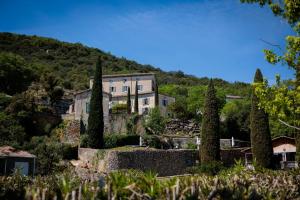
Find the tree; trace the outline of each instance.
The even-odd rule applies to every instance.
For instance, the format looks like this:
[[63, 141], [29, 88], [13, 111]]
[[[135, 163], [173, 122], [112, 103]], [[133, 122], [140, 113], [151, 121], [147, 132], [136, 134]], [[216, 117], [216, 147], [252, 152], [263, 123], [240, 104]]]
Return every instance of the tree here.
[[156, 82], [155, 87], [155, 107], [158, 107], [159, 105], [159, 96], [158, 89], [158, 85]]
[[103, 111], [103, 107], [102, 86], [102, 65], [101, 56], [100, 58], [99, 56], [96, 64], [96, 68], [92, 90], [91, 98], [90, 103], [90, 111], [88, 119], [88, 131], [87, 129], [88, 137], [88, 143], [89, 147], [94, 148], [102, 148], [104, 147], [103, 134], [104, 130]]
[[0, 91], [10, 95], [12, 95], [16, 93], [19, 93], [26, 90], [27, 88], [35, 78], [35, 74], [31, 68], [25, 61], [21, 56], [10, 53], [1, 52], [0, 55]]
[[45, 90], [47, 92], [48, 98], [49, 96], [51, 106], [52, 106], [63, 97], [64, 93], [64, 91], [59, 85], [59, 81], [54, 74], [47, 74], [43, 76], [42, 79], [43, 86]]
[[11, 115], [7, 114], [3, 112], [0, 112], [0, 135], [1, 139], [0, 144], [1, 146], [4, 145], [18, 146], [22, 144], [24, 142], [26, 134], [24, 129], [16, 119]]
[[222, 115], [225, 119], [222, 123], [222, 131], [223, 135], [221, 134], [222, 139], [223, 138], [229, 138], [233, 137], [237, 139], [248, 141], [250, 141], [250, 128], [249, 130], [250, 122], [250, 114], [251, 104], [249, 100], [247, 99], [244, 99], [240, 100], [236, 100], [230, 101], [223, 107], [222, 111]]
[[[276, 64], [280, 62], [295, 70], [295, 80], [293, 80], [293, 86], [289, 86], [280, 80], [279, 75], [277, 78], [277, 84], [269, 87], [267, 81], [261, 83], [256, 85], [255, 92], [259, 99], [259, 106], [263, 108], [267, 113], [276, 118], [283, 124], [295, 130], [295, 135], [297, 148], [297, 156], [296, 158], [299, 163], [300, 159], [300, 36], [300, 0], [294, 0], [276, 1], [272, 0], [241, 0], [242, 3], [258, 3], [262, 6], [268, 5], [274, 14], [286, 20], [295, 31], [295, 35], [288, 35], [286, 38], [285, 52], [281, 55], [274, 54], [274, 50], [264, 50], [266, 60], [272, 64]], [[274, 47], [278, 47], [278, 45], [271, 45]]]
[[[259, 101], [258, 97], [256, 95], [254, 90], [251, 99], [250, 125], [251, 133], [251, 144], [253, 156], [259, 166], [267, 168], [271, 168], [272, 167], [272, 163], [273, 151], [271, 137], [270, 133], [268, 116], [263, 109], [260, 109], [258, 105]], [[258, 83], [263, 81], [263, 77], [261, 71], [257, 69], [255, 74], [254, 83]]]
[[165, 123], [165, 118], [161, 116], [161, 115], [160, 111], [158, 107], [154, 107], [156, 108], [151, 109], [149, 113], [149, 115], [147, 115], [144, 122], [144, 126], [146, 130], [152, 134], [158, 135], [163, 133], [165, 129], [166, 121]]
[[214, 81], [210, 80], [207, 91], [206, 96], [204, 107], [203, 117], [202, 121], [201, 142], [200, 152], [201, 164], [207, 164], [211, 162], [220, 160], [220, 143], [219, 126], [220, 128], [219, 122], [219, 118], [218, 101], [216, 96], [216, 92], [214, 88], [213, 82]]
[[131, 114], [132, 109], [131, 111], [132, 108], [131, 107], [131, 96], [130, 87], [128, 87], [127, 96], [127, 113], [130, 114]]
[[138, 81], [136, 81], [135, 94], [134, 110], [134, 112], [138, 114], [139, 113], [138, 98]]

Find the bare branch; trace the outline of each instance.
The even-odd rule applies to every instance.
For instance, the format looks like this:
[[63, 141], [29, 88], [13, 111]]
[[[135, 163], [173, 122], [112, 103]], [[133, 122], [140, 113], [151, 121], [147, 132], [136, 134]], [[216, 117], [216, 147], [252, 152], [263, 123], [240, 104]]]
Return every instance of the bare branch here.
[[281, 46], [280, 45], [271, 43], [260, 38], [259, 40], [265, 43], [274, 47], [277, 47], [278, 49], [282, 50]]
[[300, 127], [293, 126], [289, 124], [288, 123], [283, 121], [279, 119], [278, 120], [279, 122], [291, 128], [298, 130], [300, 130]]

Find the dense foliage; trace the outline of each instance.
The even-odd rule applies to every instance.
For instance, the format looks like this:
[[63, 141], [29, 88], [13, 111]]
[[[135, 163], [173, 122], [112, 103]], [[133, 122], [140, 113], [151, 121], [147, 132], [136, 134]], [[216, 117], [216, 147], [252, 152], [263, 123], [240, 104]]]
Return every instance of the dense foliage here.
[[31, 82], [37, 78], [35, 73], [31, 66], [20, 56], [12, 53], [0, 52], [0, 91], [10, 95], [21, 92], [27, 89], [27, 88], [31, 83]]
[[[272, 166], [273, 149], [272, 144], [269, 126], [269, 123], [268, 116], [263, 109], [260, 109], [258, 105], [259, 101], [256, 95], [253, 90], [251, 101], [250, 125], [251, 127], [251, 143], [252, 151], [254, 158], [259, 166], [267, 168], [271, 168]], [[254, 82], [258, 83], [263, 81], [263, 77], [261, 72], [258, 68], [255, 73]]]
[[258, 171], [246, 170], [242, 165], [237, 165], [233, 168], [221, 171], [218, 175], [212, 176], [206, 174], [166, 178], [158, 178], [156, 173], [150, 172], [145, 173], [138, 171], [120, 171], [111, 173], [105, 178], [100, 178], [100, 181], [84, 181], [70, 173], [59, 174], [55, 176], [37, 177], [34, 179], [21, 176], [17, 174], [12, 177], [0, 177], [1, 188], [0, 193], [0, 199], [34, 199], [32, 200], [42, 199], [43, 195], [47, 199], [70, 199], [73, 195], [75, 199], [166, 199], [230, 199], [234, 200], [259, 199], [298, 199], [300, 196], [300, 188], [299, 170], [291, 171], [272, 171], [266, 170]]
[[88, 126], [87, 133], [89, 137], [88, 141], [89, 147], [94, 148], [103, 148], [104, 146], [103, 136], [104, 132], [104, 128], [103, 109], [103, 98], [102, 89], [103, 91], [102, 84], [102, 64], [101, 57], [99, 57], [96, 64], [96, 68], [92, 90], [91, 98], [90, 103], [90, 111], [88, 119]]
[[[280, 121], [283, 124], [291, 128], [295, 129], [295, 134], [297, 149], [297, 160], [300, 161], [300, 36], [300, 0], [295, 0], [275, 1], [273, 0], [240, 0], [244, 3], [257, 3], [261, 6], [268, 5], [276, 17], [278, 16], [290, 24], [291, 28], [293, 28], [294, 32], [293, 34], [286, 36], [286, 43], [284, 51], [277, 45], [272, 45], [272, 49], [265, 49], [264, 51], [266, 60], [270, 63], [274, 65], [278, 63], [285, 64], [291, 69], [295, 71], [295, 78], [289, 83], [280, 80], [280, 76], [276, 76], [277, 84], [269, 86], [267, 81], [261, 83], [256, 85], [256, 94], [260, 99], [259, 105], [269, 114]], [[278, 55], [278, 49], [281, 51]], [[274, 47], [279, 48], [274, 50]]]
[[[189, 75], [187, 75], [180, 71], [174, 72], [165, 72], [150, 65], [142, 65], [124, 58], [119, 58], [95, 48], [90, 48], [78, 43], [74, 44], [63, 42], [53, 39], [35, 36], [22, 35], [2, 32], [0, 35], [0, 52], [9, 52], [23, 57], [27, 64], [33, 67], [38, 76], [40, 76], [46, 72], [52, 72], [59, 78], [62, 85], [68, 89], [84, 89], [88, 88], [89, 77], [93, 75], [95, 70], [94, 64], [100, 55], [105, 63], [103, 70], [103, 74], [129, 73], [138, 72], [146, 73], [151, 72], [157, 73], [156, 74], [159, 85], [170, 84], [174, 84], [191, 86], [198, 85], [207, 85], [209, 81], [207, 77], [199, 78]], [[231, 84], [221, 79], [214, 79], [216, 86], [223, 86], [229, 88], [236, 92], [240, 93], [242, 92], [234, 89], [235, 88], [243, 88], [248, 85], [244, 83], [239, 83]]]
[[154, 107], [156, 108], [151, 109], [148, 115], [145, 117], [144, 122], [144, 126], [148, 134], [152, 134], [159, 135], [164, 133], [166, 122], [165, 118], [162, 116], [161, 115], [160, 110], [158, 107]]
[[216, 96], [216, 92], [214, 88], [213, 81], [211, 80], [208, 86], [207, 93], [206, 93], [203, 117], [202, 122], [201, 141], [200, 152], [201, 164], [207, 164], [213, 161], [217, 161], [220, 160], [220, 131], [219, 133], [220, 125], [219, 117], [218, 102]]
[[250, 140], [250, 117], [249, 119], [251, 105], [250, 101], [247, 99], [243, 99], [241, 100], [236, 100], [230, 101], [226, 103], [222, 110], [221, 117], [221, 118], [225, 118], [224, 119], [221, 124], [221, 138], [229, 138], [233, 137], [237, 139], [248, 141]]

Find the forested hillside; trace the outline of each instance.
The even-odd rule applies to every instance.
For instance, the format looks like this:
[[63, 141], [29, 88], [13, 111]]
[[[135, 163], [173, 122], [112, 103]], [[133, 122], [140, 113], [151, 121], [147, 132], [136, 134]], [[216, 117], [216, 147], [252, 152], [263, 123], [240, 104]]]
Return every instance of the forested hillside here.
[[[158, 81], [161, 86], [167, 84], [188, 86], [203, 85], [207, 85], [209, 80], [207, 77], [199, 78], [191, 75], [187, 75], [180, 71], [174, 72], [165, 72], [150, 65], [141, 65], [134, 61], [128, 60], [125, 58], [119, 58], [95, 48], [90, 48], [79, 43], [71, 44], [73, 43], [62, 42], [54, 39], [42, 37], [22, 35], [10, 33], [0, 33], [0, 49], [2, 54], [8, 52], [18, 55], [20, 59], [24, 59], [25, 63], [33, 69], [35, 75], [39, 77], [46, 72], [54, 73], [60, 80], [61, 85], [68, 89], [74, 89], [76, 90], [88, 88], [88, 79], [94, 73], [96, 57], [101, 55], [104, 61], [105, 61], [104, 74], [129, 73], [136, 72], [155, 72], [157, 75]], [[227, 93], [246, 96], [248, 93], [249, 84], [237, 82], [238, 83], [230, 83], [221, 79], [214, 79], [215, 85], [221, 87], [226, 90]]]

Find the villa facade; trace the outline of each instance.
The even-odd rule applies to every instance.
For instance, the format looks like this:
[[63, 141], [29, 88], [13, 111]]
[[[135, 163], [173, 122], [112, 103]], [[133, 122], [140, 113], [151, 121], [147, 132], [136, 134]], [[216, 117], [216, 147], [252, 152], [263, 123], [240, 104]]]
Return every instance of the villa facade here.
[[[140, 115], [149, 113], [150, 109], [155, 108], [155, 89], [156, 83], [155, 74], [151, 73], [137, 73], [133, 74], [107, 75], [102, 76], [103, 92], [103, 106], [104, 124], [109, 124], [109, 118], [111, 114], [111, 110], [114, 105], [121, 104], [127, 104], [127, 96], [128, 88], [130, 88], [131, 94], [131, 102], [132, 112], [134, 112], [134, 104], [136, 81], [138, 86], [138, 108]], [[93, 78], [90, 81], [90, 89], [78, 92], [74, 94], [74, 104], [70, 106], [68, 114], [72, 118], [76, 120], [82, 120], [86, 125], [87, 123], [90, 110], [90, 101], [92, 90], [93, 82]], [[171, 103], [175, 102], [175, 98], [160, 94], [159, 95], [159, 108], [163, 116], [167, 116], [169, 114], [167, 108]]]
[[[110, 108], [117, 104], [127, 104], [127, 98], [128, 88], [130, 88], [131, 97], [132, 113], [134, 110], [134, 99], [135, 97], [136, 83], [138, 88], [138, 106], [140, 115], [148, 113], [150, 109], [155, 107], [155, 93], [156, 79], [154, 73], [135, 73], [131, 74], [106, 75], [102, 76], [103, 87], [103, 91], [111, 95]], [[160, 94], [159, 95], [159, 106], [162, 116], [168, 116], [167, 106], [172, 103], [175, 102], [175, 98]], [[93, 78], [90, 81], [90, 88], [92, 88]]]

